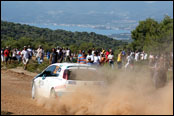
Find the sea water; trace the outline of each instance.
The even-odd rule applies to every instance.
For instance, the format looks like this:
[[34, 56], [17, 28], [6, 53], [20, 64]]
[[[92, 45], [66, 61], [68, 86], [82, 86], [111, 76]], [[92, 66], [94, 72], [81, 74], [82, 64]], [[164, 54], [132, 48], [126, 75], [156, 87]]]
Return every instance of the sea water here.
[[91, 32], [95, 32], [97, 34], [108, 35], [117, 34], [126, 33], [130, 33], [130, 30], [123, 30], [119, 29], [115, 30], [103, 29], [97, 29], [89, 27], [72, 26], [60, 25], [50, 25], [36, 24], [29, 24], [29, 25], [38, 27], [43, 28], [48, 28], [54, 30], [60, 29], [63, 30], [74, 32], [86, 32], [90, 33]]

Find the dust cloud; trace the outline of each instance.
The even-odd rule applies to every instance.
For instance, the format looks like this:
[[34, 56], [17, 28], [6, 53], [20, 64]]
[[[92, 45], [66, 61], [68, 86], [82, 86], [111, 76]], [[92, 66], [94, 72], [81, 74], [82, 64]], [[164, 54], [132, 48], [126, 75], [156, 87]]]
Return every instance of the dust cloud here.
[[108, 81], [105, 87], [90, 88], [84, 87], [78, 88], [74, 93], [66, 94], [58, 98], [54, 99], [49, 99], [41, 98], [36, 100], [37, 105], [41, 106], [51, 111], [53, 111], [60, 115], [117, 115], [165, 115], [173, 115], [173, 80], [168, 81], [165, 87], [157, 89], [153, 86], [152, 79], [150, 78], [150, 74], [148, 70], [145, 70], [139, 67], [138, 70], [129, 72], [122, 71], [122, 72], [117, 69], [101, 68], [103, 69], [99, 69], [99, 73], [104, 76], [100, 78], [104, 78]]

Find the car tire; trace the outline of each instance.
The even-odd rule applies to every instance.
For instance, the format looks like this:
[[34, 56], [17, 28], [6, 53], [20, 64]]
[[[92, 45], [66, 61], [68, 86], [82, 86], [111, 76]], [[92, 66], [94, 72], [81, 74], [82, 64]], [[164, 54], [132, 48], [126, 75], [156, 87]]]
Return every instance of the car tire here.
[[37, 97], [37, 91], [35, 83], [33, 83], [32, 86], [32, 99], [38, 98]]
[[50, 92], [50, 98], [57, 98], [56, 92], [55, 91], [53, 87]]

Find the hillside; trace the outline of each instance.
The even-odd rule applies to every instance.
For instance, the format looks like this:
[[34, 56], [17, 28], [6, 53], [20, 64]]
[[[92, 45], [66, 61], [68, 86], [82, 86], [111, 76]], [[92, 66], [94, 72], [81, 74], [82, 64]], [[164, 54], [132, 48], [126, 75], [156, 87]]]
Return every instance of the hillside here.
[[85, 32], [73, 32], [61, 30], [53, 30], [46, 28], [40, 28], [32, 26], [19, 24], [20, 23], [15, 23], [3, 21], [1, 21], [1, 46], [4, 47], [8, 45], [8, 46], [22, 48], [24, 44], [25, 45], [26, 45], [30, 44], [32, 47], [37, 48], [40, 43], [42, 45], [46, 48], [44, 49], [49, 49], [52, 47], [60, 46], [63, 47], [69, 47], [74, 49], [72, 50], [85, 49], [94, 47], [99, 48], [110, 48], [115, 49], [122, 45], [128, 45], [126, 44], [128, 43], [117, 40], [115, 40], [106, 36], [100, 35], [93, 32], [89, 33]]

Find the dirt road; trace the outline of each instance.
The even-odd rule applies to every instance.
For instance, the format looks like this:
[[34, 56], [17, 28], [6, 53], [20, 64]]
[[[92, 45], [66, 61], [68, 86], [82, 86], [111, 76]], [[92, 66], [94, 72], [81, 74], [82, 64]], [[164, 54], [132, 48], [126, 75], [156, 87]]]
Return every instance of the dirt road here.
[[[118, 76], [115, 82], [111, 85], [106, 88], [107, 94], [100, 94], [101, 90], [96, 89], [90, 90], [81, 88], [79, 91], [74, 92], [68, 96], [68, 95], [61, 98], [61, 100], [55, 101], [49, 100], [49, 102], [45, 100], [38, 101], [32, 100], [31, 95], [31, 81], [33, 77], [38, 74], [27, 72], [22, 69], [18, 68], [14, 69], [7, 70], [1, 69], [1, 114], [5, 112], [7, 114], [30, 115], [44, 115], [65, 114], [63, 115], [69, 114], [73, 115], [74, 114], [113, 114], [118, 115], [132, 114], [130, 115], [138, 114], [142, 115], [143, 114], [163, 114], [161, 115], [167, 114], [169, 115], [173, 114], [173, 80], [169, 81], [166, 86], [160, 89], [156, 90], [153, 86], [150, 78], [147, 78], [146, 74], [143, 73], [143, 77], [136, 73], [136, 77], [132, 77], [135, 75], [122, 74]], [[111, 72], [115, 75], [114, 71]]]
[[11, 114], [26, 115], [26, 114], [33, 115], [56, 114], [55, 112], [49, 111], [48, 111], [42, 107], [36, 105], [35, 101], [31, 99], [31, 81], [35, 74], [31, 73], [29, 74], [33, 76], [26, 75], [29, 73], [21, 70], [23, 69], [7, 70], [5, 70], [1, 69], [1, 114], [3, 110], [4, 111], [9, 113], [7, 114]]

